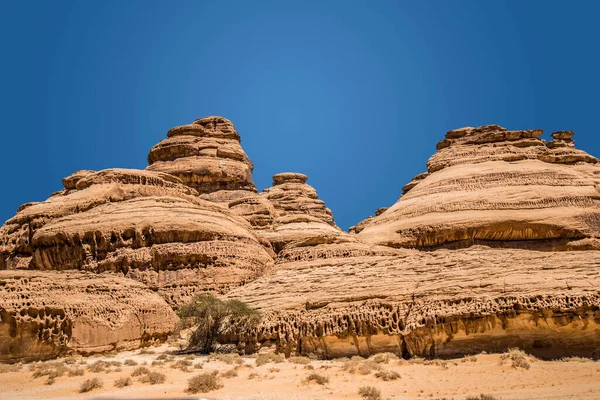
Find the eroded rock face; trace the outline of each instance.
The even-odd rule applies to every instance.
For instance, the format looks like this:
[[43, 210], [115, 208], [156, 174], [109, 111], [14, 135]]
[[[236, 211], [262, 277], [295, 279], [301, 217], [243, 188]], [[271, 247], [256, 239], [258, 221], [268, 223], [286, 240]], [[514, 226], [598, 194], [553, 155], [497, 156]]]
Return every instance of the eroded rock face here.
[[195, 189], [200, 193], [209, 193], [220, 190], [245, 190], [257, 192], [252, 177], [253, 165], [241, 147], [239, 135], [230, 121], [222, 117], [206, 117], [197, 120], [189, 125], [175, 127], [168, 132], [168, 138], [160, 142], [152, 148], [148, 157], [149, 166], [148, 170], [168, 173], [179, 178], [187, 185]]
[[[597, 270], [600, 266], [600, 252], [538, 252], [527, 250], [474, 248], [462, 250], [426, 252], [414, 250], [366, 247], [367, 253], [344, 254], [340, 246], [338, 252], [312, 259], [290, 260], [273, 274], [231, 292], [228, 296], [240, 299], [261, 310], [266, 315], [261, 327], [247, 336], [249, 345], [269, 343], [288, 353], [317, 353], [329, 358], [390, 351], [407, 356], [453, 356], [488, 351], [501, 351], [517, 346], [543, 357], [558, 357], [568, 355], [600, 356], [596, 351], [600, 348], [600, 294]], [[326, 251], [326, 246], [317, 245], [312, 252]]]
[[34, 271], [0, 271], [0, 362], [30, 361], [57, 357], [71, 351], [83, 353], [92, 353], [113, 350], [129, 350], [163, 340], [171, 333], [177, 320], [176, 315], [163, 299], [141, 283], [116, 275], [104, 274], [100, 275], [71, 271], [67, 273]]
[[[600, 198], [596, 189], [600, 167], [595, 158], [586, 154], [573, 165], [560, 162], [546, 161], [546, 157], [557, 157], [556, 151], [548, 149], [538, 137], [541, 131], [507, 131], [496, 126], [475, 128], [466, 128], [449, 132], [443, 148], [429, 160], [430, 173], [413, 186], [387, 212], [362, 223], [359, 235], [362, 241], [396, 247], [433, 248], [440, 246], [464, 247], [475, 243], [506, 247], [518, 247], [554, 250], [573, 249], [571, 243], [577, 240], [600, 237]], [[568, 147], [569, 152], [576, 151]]]
[[345, 235], [335, 224], [331, 210], [325, 206], [324, 202], [318, 198], [316, 190], [305, 182], [309, 179], [304, 174], [288, 172], [273, 175], [273, 187], [263, 190], [262, 196], [273, 205], [275, 211], [271, 226], [267, 229], [259, 232], [260, 236], [266, 238], [277, 252], [284, 248], [288, 243], [314, 238]]

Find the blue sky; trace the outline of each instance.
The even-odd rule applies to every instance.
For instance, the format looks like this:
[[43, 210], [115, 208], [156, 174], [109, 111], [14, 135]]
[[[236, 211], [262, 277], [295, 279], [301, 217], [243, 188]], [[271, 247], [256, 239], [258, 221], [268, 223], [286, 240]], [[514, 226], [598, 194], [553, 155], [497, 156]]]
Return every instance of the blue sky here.
[[372, 214], [379, 207], [392, 205], [401, 193], [401, 187], [424, 168], [447, 129], [496, 123], [511, 129], [544, 128], [546, 137], [554, 130], [574, 130], [577, 146], [600, 157], [598, 122], [600, 83], [600, 26], [597, 22], [600, 2], [594, 1], [311, 1], [103, 1], [5, 1], [0, 4], [0, 33], [3, 57], [0, 66], [0, 105], [2, 124], [0, 165], [3, 181], [0, 203], [0, 222], [10, 218], [21, 203], [43, 200], [62, 187], [60, 179], [78, 169], [145, 168], [148, 150], [165, 136], [168, 129], [206, 115], [222, 115], [232, 120], [242, 137], [242, 145], [255, 164], [254, 178], [259, 190], [270, 186], [272, 174], [284, 171], [304, 172], [333, 213], [339, 225], [345, 229]]

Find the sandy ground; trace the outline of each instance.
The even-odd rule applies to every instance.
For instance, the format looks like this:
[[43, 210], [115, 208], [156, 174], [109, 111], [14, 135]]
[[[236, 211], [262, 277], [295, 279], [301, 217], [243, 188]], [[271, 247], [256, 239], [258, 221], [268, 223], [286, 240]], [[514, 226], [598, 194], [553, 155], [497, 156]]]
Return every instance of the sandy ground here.
[[[215, 356], [171, 356], [167, 354], [176, 348], [165, 345], [140, 351], [125, 352], [114, 355], [94, 356], [85, 358], [78, 356], [51, 361], [12, 366], [0, 365], [0, 399], [70, 399], [74, 398], [99, 399], [183, 398], [198, 399], [254, 399], [258, 400], [283, 399], [361, 399], [358, 388], [371, 385], [381, 391], [381, 399], [464, 399], [468, 396], [489, 395], [498, 400], [557, 399], [600, 399], [600, 363], [584, 359], [576, 359], [557, 361], [543, 361], [527, 357], [529, 369], [513, 366], [511, 359], [498, 354], [485, 354], [447, 361], [405, 360], [382, 356], [378, 358], [324, 361], [303, 359], [304, 364], [287, 361], [267, 363], [258, 367], [256, 356], [241, 357], [238, 361], [231, 355], [229, 360], [217, 360]], [[219, 390], [193, 395], [186, 393], [189, 379], [197, 374], [219, 370], [219, 379], [224, 386]], [[144, 364], [150, 370], [166, 375], [166, 382], [159, 384], [142, 383], [140, 377], [131, 378], [132, 385], [122, 388], [113, 387], [117, 379], [131, 376], [132, 372]], [[47, 384], [48, 376], [33, 377], [34, 371], [57, 363], [69, 369], [51, 384]], [[95, 377], [103, 381], [103, 387], [86, 393], [78, 393], [83, 381]], [[316, 373], [329, 379], [324, 385], [304, 381], [310, 373]], [[115, 364], [104, 371], [91, 372], [96, 361], [106, 361]], [[376, 372], [395, 372], [400, 375], [399, 379], [384, 381]], [[68, 371], [77, 369], [85, 371], [83, 376], [68, 376]], [[178, 361], [192, 365], [180, 369], [174, 368]], [[139, 365], [117, 365], [131, 359]], [[221, 375], [232, 370], [229, 375], [238, 375], [229, 378]]]

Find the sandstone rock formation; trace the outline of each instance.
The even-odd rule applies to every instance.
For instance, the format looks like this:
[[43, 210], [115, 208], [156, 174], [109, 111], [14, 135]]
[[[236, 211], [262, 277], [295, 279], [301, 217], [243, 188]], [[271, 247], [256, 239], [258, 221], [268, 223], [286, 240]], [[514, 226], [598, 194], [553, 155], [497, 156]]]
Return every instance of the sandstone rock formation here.
[[172, 330], [177, 318], [172, 310], [162, 298], [142, 284], [118, 275], [96, 274], [73, 272], [69, 273], [32, 271], [1, 271], [0, 280], [0, 362], [26, 361], [53, 358], [71, 351], [83, 353], [130, 349], [165, 339]]
[[240, 145], [240, 137], [229, 119], [209, 116], [169, 131], [166, 139], [151, 149], [146, 170], [79, 171], [63, 180], [64, 188], [42, 203], [26, 203], [0, 230], [0, 297], [0, 362], [54, 357], [67, 351], [93, 352], [114, 348], [129, 348], [166, 337], [176, 320], [172, 311], [197, 292], [211, 292], [245, 301], [263, 312], [262, 324], [250, 332], [231, 332], [223, 338], [251, 351], [270, 345], [287, 354], [317, 353], [326, 358], [389, 351], [406, 356], [449, 356], [519, 347], [541, 356], [585, 355], [600, 357], [600, 161], [574, 146], [573, 131], [554, 132], [550, 143], [540, 139], [542, 130], [509, 131], [496, 125], [450, 130], [423, 172], [402, 188], [402, 195], [394, 206], [381, 208], [345, 233], [336, 226], [332, 214], [303, 174], [287, 172], [273, 176], [273, 186], [258, 194], [252, 179], [253, 166]]

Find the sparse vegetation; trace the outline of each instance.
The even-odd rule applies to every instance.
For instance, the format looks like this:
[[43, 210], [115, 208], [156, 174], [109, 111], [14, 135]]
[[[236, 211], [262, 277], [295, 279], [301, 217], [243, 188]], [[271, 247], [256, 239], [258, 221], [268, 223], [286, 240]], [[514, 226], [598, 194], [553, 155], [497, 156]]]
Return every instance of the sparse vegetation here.
[[53, 377], [48, 377], [48, 378], [45, 383], [47, 385], [53, 385], [55, 382], [55, 378]]
[[469, 396], [464, 400], [499, 400], [498, 398], [491, 395], [482, 394], [478, 396]]
[[137, 366], [138, 364], [137, 362], [131, 359], [126, 359], [123, 364], [126, 366]]
[[269, 353], [265, 354], [259, 354], [256, 359], [256, 366], [260, 366], [264, 365], [268, 363], [281, 363], [285, 361], [285, 357], [281, 355], [273, 353]]
[[316, 383], [320, 385], [324, 385], [328, 383], [329, 382], [329, 378], [325, 376], [321, 375], [317, 373], [310, 373], [306, 378], [304, 382], [307, 383], [312, 383], [312, 382]]
[[155, 354], [155, 351], [146, 349], [142, 349], [138, 354], [143, 355], [150, 355]]
[[238, 375], [237, 369], [233, 368], [221, 374], [222, 377], [227, 379], [237, 377]]
[[190, 372], [192, 371], [188, 368], [193, 365], [192, 361], [186, 360], [179, 360], [173, 364], [172, 363], [171, 368], [180, 370], [183, 372]]
[[13, 372], [17, 372], [20, 371], [22, 366], [20, 364], [14, 365], [0, 364], [0, 374], [5, 373]]
[[212, 354], [210, 360], [214, 360], [222, 362], [228, 364], [243, 364], [244, 362], [242, 358], [237, 353], [233, 353], [229, 354]]
[[47, 376], [49, 380], [57, 378], [62, 376], [69, 371], [64, 362], [53, 362], [51, 363], [43, 363], [37, 364], [33, 366], [33, 372], [32, 377], [37, 378]]
[[248, 378], [249, 380], [254, 379], [259, 377], [259, 374], [255, 373], [250, 373], [252, 374], [249, 374]]
[[513, 348], [514, 349], [509, 349], [509, 351], [501, 356], [502, 361], [509, 359], [512, 361], [511, 367], [516, 368], [530, 369], [529, 357], [526, 353], [519, 349]]
[[119, 379], [118, 379], [114, 382], [114, 386], [118, 388], [122, 388], [127, 386], [131, 386], [133, 383], [132, 379], [129, 377], [124, 377]]
[[140, 377], [140, 382], [144, 383], [148, 383], [152, 385], [165, 383], [164, 382], [166, 381], [166, 377], [163, 373], [155, 372], [154, 371]]
[[359, 395], [365, 400], [381, 400], [381, 392], [377, 389], [375, 387], [369, 386], [364, 386], [359, 388]]
[[376, 377], [383, 380], [384, 381], [389, 381], [396, 380], [401, 378], [400, 374], [394, 371], [379, 371], [375, 373], [375, 377]]
[[93, 390], [98, 388], [102, 388], [103, 387], [103, 383], [100, 379], [96, 378], [90, 378], [92, 379], [88, 379], [82, 383], [79, 389], [80, 394], [81, 393], [85, 393]]
[[161, 354], [155, 358], [157, 359], [155, 360], [165, 360], [169, 357], [168, 356], [167, 354]]
[[195, 326], [194, 330], [189, 340], [187, 348], [188, 350], [204, 354], [208, 354], [214, 350], [216, 345], [218, 336], [226, 329], [231, 329], [240, 330], [254, 326], [258, 323], [259, 317], [258, 312], [251, 308], [246, 304], [237, 300], [230, 300], [222, 301], [209, 294], [201, 294], [193, 297], [190, 302], [179, 309], [178, 314], [185, 326]]
[[85, 370], [82, 368], [73, 368], [68, 371], [68, 375], [69, 377], [80, 376], [84, 376], [85, 374]]
[[148, 368], [142, 366], [137, 368], [132, 372], [131, 376], [134, 377], [145, 375], [151, 372], [150, 371]]
[[288, 359], [289, 363], [305, 365], [310, 364], [311, 360], [310, 358], [303, 356], [293, 356], [289, 358]]
[[391, 353], [387, 352], [389, 353], [383, 353], [377, 354], [371, 357], [370, 356], [370, 360], [376, 363], [381, 364], [386, 364], [390, 362], [390, 360], [397, 360], [398, 358], [395, 354]]
[[217, 375], [216, 371], [212, 373], [206, 373], [194, 376], [194, 377], [188, 380], [188, 387], [185, 391], [192, 394], [202, 393], [206, 393], [212, 391], [217, 390], [223, 387], [223, 385]]
[[107, 361], [99, 360], [89, 366], [88, 365], [88, 370], [93, 373], [108, 372], [107, 370], [111, 367], [119, 367], [123, 364], [122, 363], [115, 361]]

